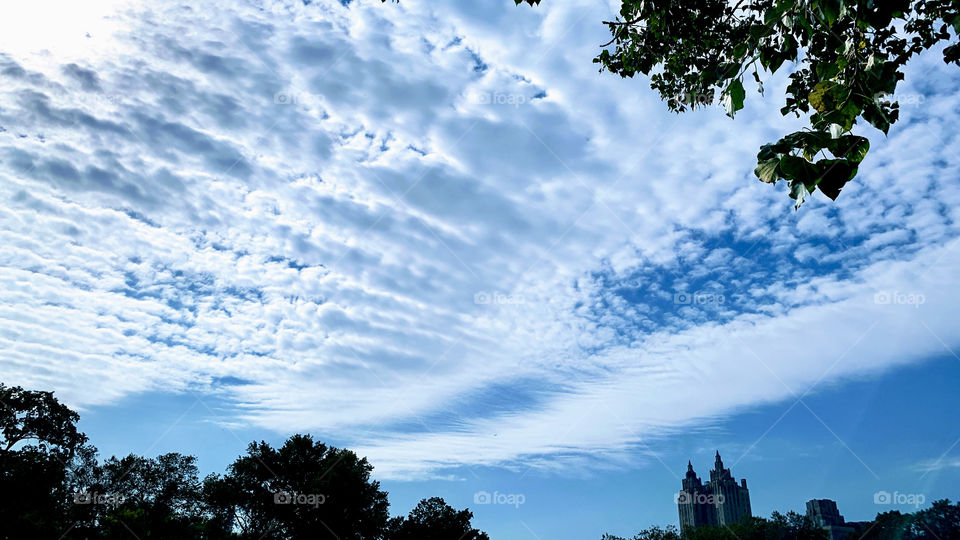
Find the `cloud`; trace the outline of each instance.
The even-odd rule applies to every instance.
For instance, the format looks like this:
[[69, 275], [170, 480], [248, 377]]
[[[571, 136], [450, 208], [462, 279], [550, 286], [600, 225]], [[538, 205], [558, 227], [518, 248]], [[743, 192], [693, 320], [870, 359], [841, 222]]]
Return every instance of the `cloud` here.
[[960, 468], [960, 458], [951, 458], [942, 456], [941, 458], [933, 460], [928, 460], [917, 464], [913, 469], [926, 473], [954, 468]]
[[[184, 6], [129, 5], [112, 12], [105, 30], [68, 49], [42, 53], [20, 47], [2, 57], [0, 107], [0, 360], [7, 383], [54, 389], [72, 405], [87, 409], [147, 391], [194, 392], [227, 400], [229, 420], [288, 432], [312, 430], [347, 441], [371, 457], [384, 477], [449, 476], [443, 469], [465, 465], [582, 467], [585, 452], [621, 460], [643, 442], [762, 403], [793, 399], [820, 383], [858, 377], [925, 359], [960, 345], [948, 326], [960, 303], [955, 275], [959, 188], [942, 179], [957, 177], [955, 75], [930, 54], [911, 65], [904, 90], [924, 95], [930, 107], [907, 107], [888, 140], [871, 133], [873, 148], [860, 176], [835, 205], [817, 197], [796, 214], [782, 191], [754, 181], [751, 166], [758, 146], [796, 123], [778, 116], [776, 99], [753, 96], [734, 123], [716, 109], [675, 117], [641, 83], [597, 75], [589, 60], [604, 32], [605, 7], [586, 2], [519, 10], [445, 2], [363, 3], [271, 1], [258, 8], [229, 2]], [[766, 84], [770, 97], [787, 83], [782, 72]]]

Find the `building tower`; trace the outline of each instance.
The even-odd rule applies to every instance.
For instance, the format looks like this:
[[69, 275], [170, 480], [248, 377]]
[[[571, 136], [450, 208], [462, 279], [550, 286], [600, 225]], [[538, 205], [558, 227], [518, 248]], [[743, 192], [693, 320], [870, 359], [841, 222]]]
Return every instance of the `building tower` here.
[[820, 527], [827, 531], [832, 540], [842, 540], [857, 529], [846, 524], [844, 518], [839, 512], [836, 502], [828, 499], [814, 499], [806, 502], [806, 516], [812, 521], [815, 526]]
[[746, 479], [741, 479], [739, 486], [733, 477], [730, 470], [723, 467], [722, 458], [717, 450], [715, 461], [715, 468], [710, 473], [710, 486], [715, 498], [715, 505], [717, 513], [717, 524], [722, 526], [739, 522], [743, 518], [752, 516], [749, 494], [746, 483]]
[[677, 497], [678, 508], [681, 530], [707, 525], [727, 525], [732, 524], [752, 515], [749, 494], [745, 478], [738, 484], [732, 475], [730, 469], [724, 468], [719, 452], [717, 451], [714, 470], [710, 471], [710, 480], [703, 484], [689, 461], [686, 475], [682, 480], [682, 488]]
[[710, 502], [709, 487], [704, 485], [696, 474], [692, 466], [692, 462], [688, 461], [687, 473], [682, 481], [682, 488], [677, 497], [681, 529], [703, 525], [716, 525], [715, 512]]

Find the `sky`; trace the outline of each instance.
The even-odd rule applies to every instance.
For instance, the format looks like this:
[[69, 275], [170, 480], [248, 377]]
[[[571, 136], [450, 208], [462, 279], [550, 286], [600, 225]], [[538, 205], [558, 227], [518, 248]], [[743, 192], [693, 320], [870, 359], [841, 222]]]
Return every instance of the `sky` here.
[[79, 5], [41, 0], [6, 9], [0, 31], [0, 381], [54, 392], [82, 415], [81, 426], [104, 455], [177, 451], [198, 455], [202, 472], [220, 472], [254, 439], [275, 442], [304, 431], [368, 457], [399, 515], [432, 494], [475, 512], [474, 524], [496, 539], [592, 539], [677, 522], [675, 494], [689, 458], [704, 477], [718, 449], [735, 476], [749, 481], [754, 514], [798, 510], [811, 498], [833, 498], [848, 519], [868, 519], [909, 499], [960, 498], [959, 396], [960, 228], [959, 74], [933, 50], [910, 63], [897, 92], [902, 118], [886, 137], [868, 126], [856, 128], [873, 146], [857, 177], [834, 204], [817, 193], [797, 212], [783, 185], [763, 185], [753, 177], [757, 149], [805, 123], [779, 114], [790, 66], [766, 78], [764, 96], [749, 87], [746, 107], [731, 121], [719, 106], [681, 115], [670, 113], [643, 77], [623, 81], [591, 63], [619, 4], [594, 0], [554, 1], [534, 9], [504, 1], [404, 0], [400, 5], [370, 0], [149, 2], [100, 0]]

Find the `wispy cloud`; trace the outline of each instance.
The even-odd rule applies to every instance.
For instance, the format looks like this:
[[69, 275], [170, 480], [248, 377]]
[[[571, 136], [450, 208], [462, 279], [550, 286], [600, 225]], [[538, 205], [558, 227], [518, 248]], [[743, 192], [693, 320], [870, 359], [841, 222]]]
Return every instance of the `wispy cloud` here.
[[960, 458], [954, 457], [943, 457], [939, 459], [933, 459], [922, 462], [915, 465], [914, 470], [926, 473], [955, 468], [960, 468]]

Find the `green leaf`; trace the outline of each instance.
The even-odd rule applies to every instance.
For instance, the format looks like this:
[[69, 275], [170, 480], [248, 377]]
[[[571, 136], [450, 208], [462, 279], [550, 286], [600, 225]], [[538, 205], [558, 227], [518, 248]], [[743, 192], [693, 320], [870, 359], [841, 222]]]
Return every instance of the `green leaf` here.
[[783, 177], [788, 180], [796, 180], [809, 187], [815, 186], [818, 175], [816, 170], [811, 163], [802, 157], [787, 155], [782, 158], [780, 162], [780, 171]]
[[960, 66], [960, 44], [955, 44], [944, 49], [944, 63], [956, 63]]
[[865, 157], [869, 150], [870, 146], [869, 140], [864, 137], [852, 135], [847, 135], [831, 140], [827, 147], [831, 153], [838, 158], [842, 158], [853, 163], [860, 163]]
[[817, 64], [816, 70], [818, 77], [822, 80], [832, 79], [834, 77], [840, 72], [840, 66], [835, 62], [821, 62]]
[[775, 183], [779, 178], [778, 167], [780, 162], [780, 158], [772, 158], [760, 162], [754, 172], [758, 179], [766, 183]]
[[834, 25], [839, 16], [841, 9], [841, 0], [822, 0], [820, 3], [820, 8], [829, 27]]
[[808, 96], [808, 100], [813, 108], [822, 113], [828, 111], [836, 109], [837, 105], [837, 84], [829, 81], [821, 81], [814, 86]]
[[742, 109], [744, 105], [745, 91], [741, 81], [739, 79], [735, 79], [730, 84], [725, 92], [724, 101], [724, 105], [726, 110], [726, 114], [732, 118], [735, 116], [736, 112]]
[[775, 34], [775, 30], [768, 25], [760, 24], [755, 24], [750, 27], [749, 32], [751, 37], [753, 41], [758, 41], [762, 38]]
[[764, 13], [764, 24], [768, 27], [772, 27], [776, 22], [780, 20], [783, 14], [786, 10], [785, 4], [780, 4], [775, 7], [769, 10]]
[[760, 62], [766, 69], [772, 73], [775, 73], [779, 68], [787, 59], [787, 57], [778, 51], [765, 50], [760, 51]]
[[758, 154], [758, 161], [764, 161], [769, 159], [776, 158], [779, 160], [779, 154], [781, 153], [776, 150], [773, 144], [768, 143], [762, 146]]
[[875, 101], [870, 103], [865, 106], [862, 112], [863, 118], [876, 128], [887, 134], [892, 123], [897, 120], [899, 113], [898, 109]]
[[798, 181], [794, 181], [790, 183], [790, 197], [796, 200], [795, 206], [795, 210], [798, 210], [805, 200], [808, 194], [807, 190], [803, 183]]
[[857, 165], [845, 159], [835, 159], [831, 160], [820, 160], [816, 165], [821, 171], [817, 186], [821, 192], [832, 200], [836, 200], [845, 184], [851, 180], [856, 176], [858, 169]]

